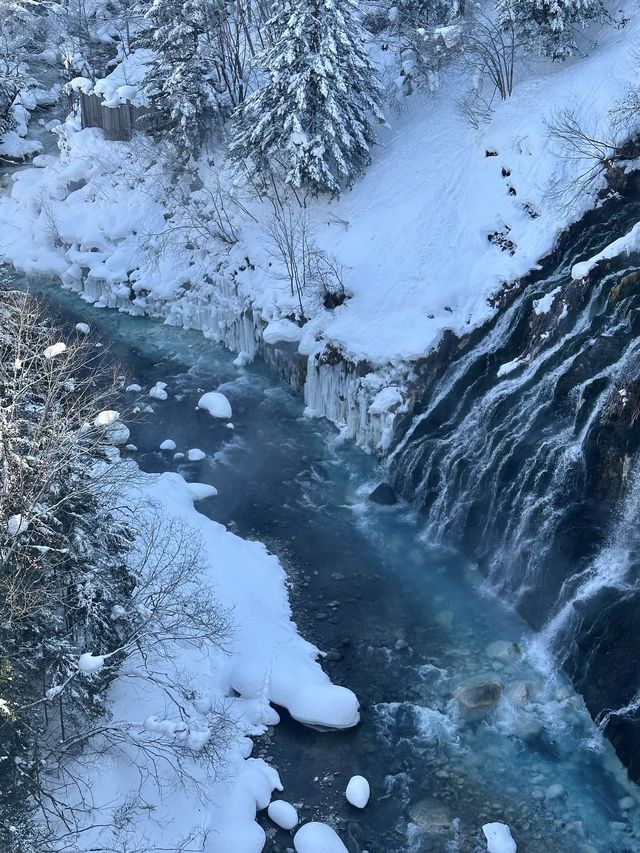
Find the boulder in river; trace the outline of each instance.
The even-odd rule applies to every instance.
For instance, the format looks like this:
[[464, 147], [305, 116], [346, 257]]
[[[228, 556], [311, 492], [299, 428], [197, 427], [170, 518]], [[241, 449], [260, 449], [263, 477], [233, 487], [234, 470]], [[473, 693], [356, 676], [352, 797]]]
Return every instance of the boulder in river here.
[[397, 504], [397, 497], [392, 487], [386, 483], [381, 483], [370, 493], [369, 498], [372, 502], [385, 506], [391, 506]]
[[455, 693], [455, 697], [463, 712], [474, 715], [482, 715], [489, 712], [495, 708], [502, 694], [502, 686], [500, 681], [494, 676], [489, 675], [475, 680], [459, 687]]
[[451, 826], [452, 818], [449, 808], [446, 803], [440, 801], [434, 798], [429, 797], [418, 801], [411, 806], [409, 814], [412, 822], [421, 829], [426, 830], [438, 830], [447, 829]]

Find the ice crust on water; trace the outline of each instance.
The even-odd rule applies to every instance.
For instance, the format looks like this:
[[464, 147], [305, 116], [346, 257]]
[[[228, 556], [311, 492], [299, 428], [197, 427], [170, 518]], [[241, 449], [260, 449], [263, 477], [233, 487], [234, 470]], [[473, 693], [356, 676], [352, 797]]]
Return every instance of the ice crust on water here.
[[517, 848], [508, 825], [500, 822], [493, 822], [482, 826], [482, 830], [487, 841], [487, 849], [488, 853], [516, 853]]
[[294, 846], [296, 853], [348, 853], [347, 847], [343, 843], [337, 833], [329, 825], [313, 821], [302, 826], [296, 833], [294, 837]]
[[212, 417], [227, 420], [231, 419], [232, 415], [232, 408], [226, 396], [219, 392], [215, 391], [211, 391], [201, 396], [198, 402], [198, 408], [209, 412]]
[[370, 785], [366, 778], [359, 775], [355, 775], [350, 779], [345, 792], [346, 798], [351, 805], [358, 808], [363, 809], [368, 803], [370, 796]]
[[299, 821], [297, 810], [289, 802], [282, 800], [275, 800], [270, 803], [267, 812], [270, 819], [278, 826], [286, 830], [291, 830], [295, 828]]

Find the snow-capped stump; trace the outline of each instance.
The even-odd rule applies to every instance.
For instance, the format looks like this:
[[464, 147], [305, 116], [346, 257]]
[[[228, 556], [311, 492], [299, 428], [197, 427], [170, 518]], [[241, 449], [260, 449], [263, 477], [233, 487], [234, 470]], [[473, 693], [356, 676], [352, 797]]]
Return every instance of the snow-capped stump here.
[[78, 660], [78, 668], [81, 672], [88, 673], [94, 673], [99, 671], [104, 666], [105, 658], [103, 655], [94, 655], [90, 653], [83, 653]]
[[346, 789], [346, 798], [352, 806], [362, 809], [367, 805], [370, 797], [370, 785], [364, 776], [356, 775], [350, 779]]
[[49, 346], [45, 349], [43, 354], [45, 359], [49, 360], [65, 352], [68, 346], [63, 342], [59, 342]]
[[187, 457], [189, 461], [200, 461], [206, 458], [206, 454], [202, 450], [198, 448], [193, 448], [188, 450]]
[[142, 389], [140, 385], [136, 383], [132, 383], [127, 386], [126, 385], [125, 391], [129, 393], [139, 393]]
[[88, 323], [80, 322], [75, 325], [75, 329], [77, 333], [83, 336], [89, 336], [91, 329]]
[[156, 384], [151, 388], [149, 392], [149, 396], [155, 399], [162, 401], [166, 400], [168, 398], [168, 394], [166, 390], [167, 386], [167, 383], [161, 382], [156, 382]]
[[197, 409], [206, 410], [213, 417], [228, 420], [232, 417], [232, 408], [226, 396], [221, 393], [216, 391], [212, 391], [204, 394], [200, 398], [197, 405]]
[[8, 535], [12, 537], [15, 537], [26, 531], [29, 527], [29, 521], [20, 514], [16, 514], [10, 517], [9, 517], [6, 523]]
[[165, 439], [159, 446], [160, 451], [175, 451], [176, 447], [176, 442], [170, 439]]
[[326, 824], [314, 821], [306, 824], [299, 829], [296, 833], [293, 840], [294, 846], [296, 853], [348, 853], [347, 847], [343, 843], [335, 831], [331, 827]]
[[270, 819], [279, 827], [286, 830], [293, 830], [298, 824], [299, 820], [297, 810], [289, 803], [283, 800], [274, 800], [268, 807], [267, 813]]
[[516, 853], [517, 847], [510, 830], [509, 826], [500, 822], [494, 822], [482, 826], [482, 830], [487, 841], [487, 849], [488, 853]]

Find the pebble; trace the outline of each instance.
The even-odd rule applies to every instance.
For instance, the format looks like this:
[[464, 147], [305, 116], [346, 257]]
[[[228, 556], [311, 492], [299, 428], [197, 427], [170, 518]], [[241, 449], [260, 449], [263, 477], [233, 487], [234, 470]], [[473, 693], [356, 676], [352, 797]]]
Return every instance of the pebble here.
[[563, 798], [565, 795], [565, 790], [562, 785], [558, 784], [553, 784], [546, 789], [545, 794], [545, 798], [548, 800], [555, 800]]

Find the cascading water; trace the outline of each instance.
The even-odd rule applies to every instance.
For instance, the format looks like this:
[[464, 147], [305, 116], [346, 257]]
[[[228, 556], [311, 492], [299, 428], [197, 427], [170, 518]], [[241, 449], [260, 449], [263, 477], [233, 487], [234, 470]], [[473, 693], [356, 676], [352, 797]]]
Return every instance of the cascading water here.
[[609, 711], [626, 707], [635, 713], [640, 679], [638, 659], [638, 521], [640, 517], [640, 466], [635, 460], [640, 441], [640, 276], [637, 263], [625, 256], [598, 266], [585, 280], [572, 280], [570, 267], [626, 232], [640, 216], [639, 205], [628, 200], [615, 202], [564, 240], [554, 258], [523, 286], [490, 326], [454, 344], [450, 341], [422, 369], [423, 393], [390, 457], [390, 470], [397, 488], [427, 511], [427, 538], [463, 548], [481, 562], [490, 588], [518, 608], [536, 628], [543, 629], [537, 646], [544, 644], [561, 659], [594, 716], [606, 722], [608, 733], [636, 777], [640, 771], [632, 752], [640, 741], [640, 724]]

